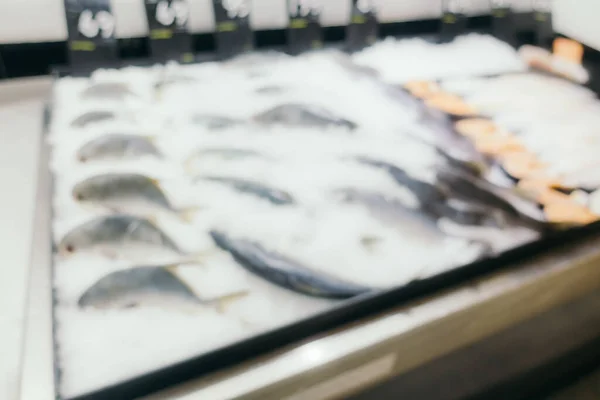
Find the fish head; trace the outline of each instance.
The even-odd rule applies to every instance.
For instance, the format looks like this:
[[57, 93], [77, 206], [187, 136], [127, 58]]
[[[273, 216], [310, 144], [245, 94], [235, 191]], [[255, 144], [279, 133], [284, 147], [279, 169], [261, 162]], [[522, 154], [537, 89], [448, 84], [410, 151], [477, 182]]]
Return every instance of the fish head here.
[[58, 244], [56, 249], [58, 254], [63, 257], [68, 257], [82, 250], [90, 248], [94, 243], [92, 236], [80, 231], [76, 229], [73, 231], [66, 234]]
[[72, 196], [75, 201], [79, 203], [83, 203], [89, 201], [93, 196], [95, 191], [95, 187], [88, 181], [83, 181], [76, 183], [72, 189]]
[[84, 145], [83, 147], [78, 150], [76, 154], [76, 158], [79, 162], [84, 163], [91, 159], [94, 155], [94, 150], [92, 146]]

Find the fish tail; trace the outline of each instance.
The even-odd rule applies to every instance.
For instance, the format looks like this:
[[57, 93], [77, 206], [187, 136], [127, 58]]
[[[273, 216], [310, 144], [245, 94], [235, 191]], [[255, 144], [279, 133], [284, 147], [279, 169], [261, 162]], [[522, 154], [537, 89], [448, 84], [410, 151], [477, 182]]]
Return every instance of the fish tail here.
[[181, 219], [183, 221], [189, 224], [191, 224], [194, 220], [198, 212], [199, 213], [202, 209], [203, 208], [198, 206], [194, 206], [192, 207], [188, 207], [183, 209], [177, 210], [177, 214]]
[[225, 312], [230, 305], [235, 302], [242, 298], [248, 296], [249, 292], [245, 290], [239, 291], [226, 294], [212, 299], [204, 300], [204, 303], [212, 306], [216, 308], [217, 312], [221, 314]]

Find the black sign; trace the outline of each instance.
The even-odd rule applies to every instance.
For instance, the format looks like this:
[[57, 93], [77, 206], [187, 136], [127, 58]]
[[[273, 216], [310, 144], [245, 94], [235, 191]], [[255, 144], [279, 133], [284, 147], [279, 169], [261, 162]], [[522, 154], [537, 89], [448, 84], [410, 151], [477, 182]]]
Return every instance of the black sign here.
[[545, 48], [551, 47], [554, 36], [554, 32], [552, 18], [552, 12], [551, 8], [552, 2], [551, 0], [534, 0], [533, 15], [537, 45]]
[[350, 50], [357, 50], [372, 44], [377, 40], [378, 30], [377, 11], [375, 5], [375, 0], [353, 0], [351, 14], [350, 23], [347, 28], [346, 36], [347, 44]]
[[149, 29], [150, 47], [151, 56], [161, 61], [173, 59], [185, 62], [189, 62], [193, 61], [192, 44], [191, 37], [188, 32], [187, 28], [189, 16], [189, 5], [187, 0], [145, 0], [145, 5]]
[[447, 42], [452, 41], [455, 37], [464, 33], [467, 28], [468, 20], [465, 11], [465, 0], [443, 0], [442, 5], [442, 16], [440, 34], [440, 38], [442, 42]]
[[492, 19], [492, 32], [497, 38], [506, 42], [513, 46], [517, 46], [516, 23], [513, 11], [509, 4], [508, 0], [490, 0]]
[[118, 49], [115, 34], [116, 23], [110, 7], [110, 0], [65, 0], [65, 7], [68, 35], [68, 44], [70, 64], [93, 67], [115, 63], [118, 59]]
[[319, 6], [320, 0], [287, 0], [288, 4], [289, 18], [288, 41], [289, 49], [292, 54], [297, 54], [308, 50], [321, 48], [323, 45], [323, 39], [320, 21], [321, 7]]
[[216, 25], [216, 40], [217, 52], [223, 57], [227, 57], [231, 56], [252, 50], [254, 46], [254, 39], [250, 24], [249, 18], [251, 9], [251, 4], [250, 0], [213, 0]]

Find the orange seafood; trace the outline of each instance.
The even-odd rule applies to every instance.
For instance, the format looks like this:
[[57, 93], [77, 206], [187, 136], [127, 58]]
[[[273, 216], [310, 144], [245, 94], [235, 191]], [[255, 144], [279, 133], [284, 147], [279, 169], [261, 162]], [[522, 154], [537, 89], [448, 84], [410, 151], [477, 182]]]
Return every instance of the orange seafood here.
[[437, 93], [440, 89], [439, 85], [435, 82], [431, 81], [412, 81], [405, 84], [404, 87], [407, 90], [413, 95], [418, 98], [425, 99], [431, 96], [435, 93]]
[[585, 225], [598, 221], [599, 217], [593, 213], [586, 207], [574, 202], [569, 202], [559, 201], [557, 202], [551, 203], [545, 206], [544, 209], [545, 214], [548, 221], [554, 223], [566, 224]]
[[464, 117], [470, 116], [474, 116], [478, 113], [476, 108], [468, 104], [459, 96], [449, 93], [440, 91], [427, 98], [425, 102], [428, 106], [452, 115]]
[[497, 132], [498, 128], [494, 122], [490, 120], [482, 118], [470, 118], [458, 121], [454, 124], [455, 130], [460, 134], [469, 138], [474, 139], [484, 136], [489, 136]]

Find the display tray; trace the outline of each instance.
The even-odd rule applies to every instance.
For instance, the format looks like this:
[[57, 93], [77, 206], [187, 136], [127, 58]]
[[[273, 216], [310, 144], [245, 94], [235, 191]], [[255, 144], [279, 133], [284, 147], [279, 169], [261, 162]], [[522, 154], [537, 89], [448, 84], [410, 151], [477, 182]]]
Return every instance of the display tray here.
[[[187, 381], [214, 373], [276, 350], [288, 345], [293, 344], [396, 307], [419, 298], [431, 295], [441, 290], [456, 286], [499, 270], [509, 270], [522, 261], [544, 253], [546, 249], [572, 243], [600, 232], [600, 221], [586, 226], [560, 231], [548, 232], [540, 239], [503, 252], [490, 258], [481, 259], [460, 267], [422, 279], [416, 280], [397, 288], [361, 295], [345, 301], [318, 314], [249, 338], [225, 347], [215, 349], [193, 358], [187, 359], [163, 368], [76, 397], [72, 397], [68, 400], [97, 399], [135, 398], [153, 393]], [[87, 76], [91, 71], [57, 68], [54, 76]], [[201, 55], [195, 61], [200, 63], [217, 60], [216, 55]], [[52, 104], [47, 107], [44, 130], [48, 133]], [[60, 366], [55, 362], [57, 382], [60, 379]], [[143, 61], [134, 65], [148, 65], [152, 63]], [[54, 193], [52, 188], [48, 196]], [[54, 320], [56, 330], [56, 317]]]

